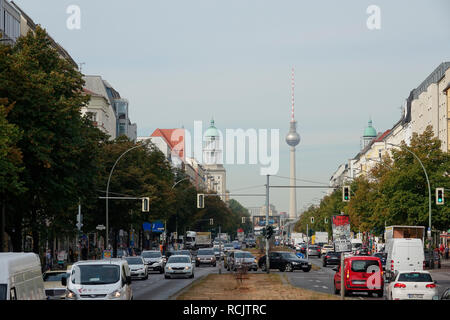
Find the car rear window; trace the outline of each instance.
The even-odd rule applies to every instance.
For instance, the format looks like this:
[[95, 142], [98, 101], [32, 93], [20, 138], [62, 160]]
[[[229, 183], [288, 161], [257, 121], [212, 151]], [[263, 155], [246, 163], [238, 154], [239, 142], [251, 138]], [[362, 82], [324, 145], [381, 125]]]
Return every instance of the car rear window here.
[[198, 255], [214, 255], [214, 254], [213, 250], [199, 250], [197, 254]]
[[399, 276], [397, 281], [408, 282], [433, 282], [433, 281], [430, 275], [425, 273], [401, 273]]
[[[351, 263], [351, 268], [353, 272], [368, 272], [368, 269], [371, 265], [373, 267], [371, 268], [378, 267], [379, 269], [379, 261], [377, 260], [353, 260]], [[369, 270], [370, 273], [372, 271], [370, 270]]]

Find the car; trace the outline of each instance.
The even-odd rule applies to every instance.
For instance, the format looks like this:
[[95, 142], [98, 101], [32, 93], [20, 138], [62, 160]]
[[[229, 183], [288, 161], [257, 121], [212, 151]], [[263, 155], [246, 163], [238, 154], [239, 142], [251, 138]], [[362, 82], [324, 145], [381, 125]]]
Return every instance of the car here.
[[165, 273], [164, 277], [167, 279], [175, 277], [179, 277], [194, 278], [194, 266], [189, 256], [185, 255], [171, 255], [168, 260], [165, 266]]
[[317, 256], [319, 259], [321, 256], [321, 250], [319, 246], [315, 245], [309, 245], [308, 250], [308, 256]]
[[124, 258], [128, 263], [130, 270], [131, 277], [134, 278], [132, 277], [143, 279], [148, 279], [148, 267], [145, 262], [142, 256], [130, 256]]
[[387, 253], [381, 252], [377, 252], [372, 255], [375, 257], [376, 257], [380, 258], [383, 268], [384, 271], [385, 269], [387, 257]]
[[[378, 297], [382, 297], [384, 293], [384, 282], [381, 262], [379, 258], [370, 256], [353, 256], [351, 255], [344, 258], [344, 296], [349, 295], [354, 292], [366, 292], [371, 296], [376, 293]], [[335, 272], [333, 284], [334, 284], [334, 293], [336, 294], [340, 293], [341, 283], [341, 270], [340, 264], [333, 269]]]
[[163, 256], [159, 250], [144, 250], [141, 255], [144, 260], [144, 261], [147, 266], [148, 271], [159, 271], [160, 273], [164, 273], [165, 257], [166, 256]]
[[439, 298], [436, 282], [432, 280], [431, 274], [427, 271], [396, 271], [392, 279], [387, 288], [386, 297], [389, 300], [438, 300]]
[[215, 257], [216, 257], [216, 261], [219, 260], [223, 259], [224, 255], [224, 252], [222, 251], [218, 248], [213, 248]]
[[234, 250], [235, 249], [233, 244], [231, 243], [225, 243], [223, 246], [223, 251], [226, 252], [230, 250]]
[[255, 239], [246, 239], [246, 247], [248, 248], [252, 248], [256, 247], [256, 243]]
[[186, 255], [190, 257], [192, 263], [195, 263], [195, 259], [193, 254], [192, 254], [190, 250], [184, 249], [182, 250], [176, 250], [170, 251], [166, 254], [167, 258], [170, 258], [170, 256], [175, 255]]
[[334, 246], [329, 244], [324, 244], [322, 248], [321, 249], [321, 253], [322, 255], [328, 253], [330, 251], [334, 251]]
[[362, 247], [356, 250], [355, 255], [365, 256], [369, 256], [370, 254], [370, 252], [368, 248], [364, 246], [362, 246]]
[[124, 259], [111, 258], [113, 259], [77, 261], [71, 266], [69, 278], [61, 278], [62, 285], [67, 285], [65, 300], [133, 300], [133, 293], [131, 285], [131, 273], [127, 261]]
[[257, 271], [258, 269], [257, 260], [250, 252], [238, 250], [234, 250], [230, 255], [230, 260], [228, 264], [227, 265], [229, 270], [237, 271], [238, 269], [244, 267], [248, 269], [246, 270], [250, 270]]
[[298, 250], [296, 247], [296, 251], [298, 251], [303, 254], [306, 255], [306, 251], [307, 245], [306, 243], [302, 243], [298, 248]]
[[410, 238], [396, 238], [392, 239], [389, 239], [386, 244], [387, 259], [386, 274], [388, 278], [391, 278], [396, 271], [422, 271], [424, 267], [424, 263], [425, 259], [422, 239]]
[[323, 267], [325, 267], [328, 265], [339, 265], [341, 260], [341, 254], [340, 252], [328, 251], [327, 253], [323, 255]]
[[447, 288], [443, 293], [441, 297], [441, 300], [450, 300], [450, 288]]
[[232, 246], [233, 244], [234, 249], [239, 250], [241, 249], [241, 243], [238, 241], [236, 240], [232, 242]]
[[440, 256], [438, 252], [434, 251], [431, 252], [427, 250], [428, 251], [424, 251], [424, 258], [425, 256], [424, 264], [424, 268], [434, 269], [435, 268], [441, 268], [441, 261]]
[[[292, 272], [295, 270], [303, 270], [304, 272], [308, 272], [311, 270], [312, 266], [308, 260], [299, 258], [292, 252], [282, 251], [277, 252], [269, 252], [269, 259], [270, 269], [278, 269], [283, 272], [283, 271]], [[266, 257], [264, 254], [258, 261], [258, 267], [262, 269], [262, 271], [267, 271], [266, 261]]]
[[199, 249], [197, 253], [196, 260], [196, 266], [198, 267], [202, 264], [207, 264], [211, 266], [216, 267], [216, 257], [213, 249], [209, 248], [207, 249]]
[[44, 272], [43, 277], [45, 293], [48, 300], [61, 300], [65, 298], [66, 290], [66, 286], [63, 286], [61, 282], [62, 277], [69, 277], [69, 271], [65, 270], [51, 270]]

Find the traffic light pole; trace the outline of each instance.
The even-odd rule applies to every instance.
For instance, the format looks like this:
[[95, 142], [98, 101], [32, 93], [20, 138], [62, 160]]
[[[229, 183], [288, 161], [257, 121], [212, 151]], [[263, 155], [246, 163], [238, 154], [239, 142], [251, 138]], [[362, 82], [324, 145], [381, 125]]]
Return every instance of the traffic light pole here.
[[[266, 194], [266, 231], [269, 225], [269, 175], [267, 175]], [[270, 272], [270, 268], [269, 249], [269, 240], [266, 236], [266, 245], [265, 249], [266, 257], [266, 271], [268, 275]]]

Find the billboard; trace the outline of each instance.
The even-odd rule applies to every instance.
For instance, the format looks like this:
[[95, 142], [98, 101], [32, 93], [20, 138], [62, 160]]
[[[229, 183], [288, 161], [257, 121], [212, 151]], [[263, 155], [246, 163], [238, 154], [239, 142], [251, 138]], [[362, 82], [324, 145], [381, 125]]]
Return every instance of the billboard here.
[[[254, 230], [259, 230], [263, 229], [266, 225], [266, 217], [265, 215], [263, 216], [254, 216], [252, 217], [253, 221], [253, 226]], [[280, 225], [280, 216], [269, 216], [269, 225], [273, 226], [274, 228], [275, 229], [279, 227]]]
[[348, 215], [337, 215], [332, 217], [332, 222], [333, 240], [336, 252], [346, 252], [351, 251], [351, 243], [350, 241], [351, 237], [350, 224], [350, 220]]

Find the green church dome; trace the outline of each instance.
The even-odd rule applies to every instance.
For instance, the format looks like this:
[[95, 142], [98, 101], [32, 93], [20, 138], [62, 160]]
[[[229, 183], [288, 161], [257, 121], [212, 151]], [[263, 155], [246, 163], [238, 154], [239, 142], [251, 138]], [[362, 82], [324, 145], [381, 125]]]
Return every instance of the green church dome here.
[[372, 120], [369, 120], [368, 125], [369, 126], [365, 129], [363, 137], [376, 137], [377, 135], [377, 133], [375, 129], [372, 125]]
[[215, 126], [214, 125], [214, 120], [211, 120], [211, 124], [209, 128], [207, 129], [205, 133], [205, 137], [219, 137], [219, 132]]

